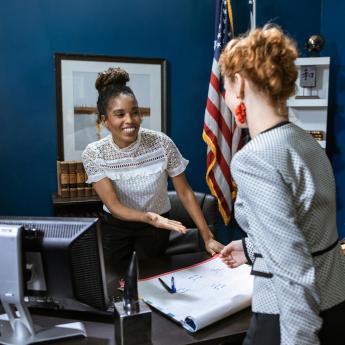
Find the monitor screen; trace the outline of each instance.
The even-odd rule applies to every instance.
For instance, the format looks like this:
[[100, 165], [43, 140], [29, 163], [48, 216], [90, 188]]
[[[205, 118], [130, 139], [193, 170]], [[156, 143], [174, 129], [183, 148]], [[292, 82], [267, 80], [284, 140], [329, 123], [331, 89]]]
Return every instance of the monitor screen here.
[[99, 222], [97, 218], [27, 217], [6, 217], [0, 216], [0, 224], [9, 225], [22, 225], [22, 248], [24, 294], [33, 307], [43, 302], [52, 304], [57, 309], [89, 311], [106, 310], [110, 301], [108, 295]]

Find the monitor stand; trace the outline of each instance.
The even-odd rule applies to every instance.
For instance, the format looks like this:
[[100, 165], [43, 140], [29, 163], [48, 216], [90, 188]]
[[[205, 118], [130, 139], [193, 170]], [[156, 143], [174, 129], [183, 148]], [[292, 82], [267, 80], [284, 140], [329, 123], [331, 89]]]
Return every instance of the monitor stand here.
[[0, 316], [0, 343], [6, 345], [25, 345], [60, 339], [75, 337], [86, 337], [86, 333], [84, 327], [81, 323], [66, 324], [50, 327], [52, 328], [41, 328], [34, 325], [29, 311], [24, 302], [24, 288], [22, 248], [22, 237], [23, 227], [15, 225], [0, 225], [0, 299], [6, 314]]

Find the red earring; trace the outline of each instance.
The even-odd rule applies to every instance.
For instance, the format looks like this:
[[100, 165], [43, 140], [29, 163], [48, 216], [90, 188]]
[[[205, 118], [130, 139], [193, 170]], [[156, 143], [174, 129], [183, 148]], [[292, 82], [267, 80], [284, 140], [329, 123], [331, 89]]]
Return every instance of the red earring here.
[[237, 119], [240, 124], [244, 124], [246, 121], [246, 108], [244, 103], [242, 102], [236, 107], [235, 111], [235, 115]]

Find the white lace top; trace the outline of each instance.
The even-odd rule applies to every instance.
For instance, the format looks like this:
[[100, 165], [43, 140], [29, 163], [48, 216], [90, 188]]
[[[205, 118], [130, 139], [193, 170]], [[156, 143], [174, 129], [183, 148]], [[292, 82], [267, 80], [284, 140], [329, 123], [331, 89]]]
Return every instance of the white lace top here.
[[[167, 192], [167, 176], [173, 177], [182, 173], [186, 168], [188, 161], [184, 159], [176, 146], [170, 138], [162, 133], [143, 128], [140, 128], [137, 140], [129, 146], [121, 149], [116, 145], [110, 135], [98, 141], [89, 144], [84, 151], [82, 155], [83, 162], [88, 178], [87, 183], [97, 182], [105, 177], [109, 178], [112, 182], [117, 196], [120, 202], [124, 205], [131, 208], [143, 211], [149, 211], [161, 214], [169, 211], [171, 207]], [[105, 205], [103, 207], [105, 211], [109, 212]]]

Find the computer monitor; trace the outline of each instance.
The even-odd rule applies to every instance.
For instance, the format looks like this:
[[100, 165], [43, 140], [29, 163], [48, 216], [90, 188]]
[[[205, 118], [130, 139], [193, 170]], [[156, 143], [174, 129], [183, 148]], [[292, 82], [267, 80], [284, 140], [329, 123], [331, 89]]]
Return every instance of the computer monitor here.
[[90, 310], [94, 309], [104, 310], [110, 305], [106, 283], [102, 244], [98, 218], [57, 218], [49, 217], [45, 218], [27, 217], [0, 217], [0, 224], [23, 226], [22, 239], [22, 249], [23, 253], [25, 282], [24, 291], [25, 296], [37, 297], [44, 297], [45, 300], [53, 302], [65, 309]]
[[2, 267], [0, 275], [0, 295], [2, 303], [7, 313], [11, 313], [5, 306], [11, 305], [11, 300], [14, 300], [13, 306], [18, 310], [17, 299], [23, 314], [27, 314], [26, 303], [22, 308], [20, 298], [38, 301], [43, 300], [52, 304], [57, 308], [76, 310], [94, 311], [107, 309], [110, 302], [108, 295], [99, 222], [97, 218], [17, 217], [6, 217], [0, 216], [0, 266]]

